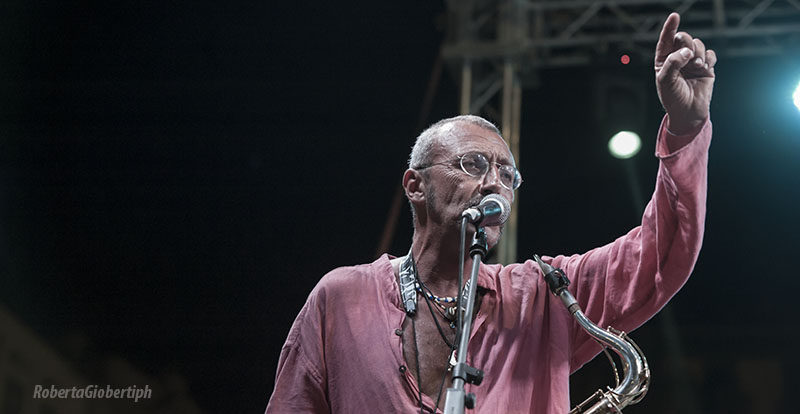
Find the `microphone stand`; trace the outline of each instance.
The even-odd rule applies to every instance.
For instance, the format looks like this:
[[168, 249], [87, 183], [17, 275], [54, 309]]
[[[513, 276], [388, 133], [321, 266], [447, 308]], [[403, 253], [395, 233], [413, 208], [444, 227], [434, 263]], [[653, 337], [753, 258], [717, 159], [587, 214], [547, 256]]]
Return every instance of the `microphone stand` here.
[[[444, 410], [444, 414], [463, 414], [466, 408], [475, 408], [475, 397], [473, 393], [465, 393], [464, 385], [468, 382], [475, 385], [480, 385], [484, 372], [466, 364], [466, 358], [469, 338], [471, 333], [478, 273], [481, 262], [488, 252], [488, 246], [484, 228], [479, 226], [473, 238], [470, 254], [473, 260], [468, 293], [466, 299], [466, 306], [457, 352], [457, 362], [453, 370], [453, 378], [452, 387], [447, 390]], [[460, 308], [461, 304], [456, 305]]]

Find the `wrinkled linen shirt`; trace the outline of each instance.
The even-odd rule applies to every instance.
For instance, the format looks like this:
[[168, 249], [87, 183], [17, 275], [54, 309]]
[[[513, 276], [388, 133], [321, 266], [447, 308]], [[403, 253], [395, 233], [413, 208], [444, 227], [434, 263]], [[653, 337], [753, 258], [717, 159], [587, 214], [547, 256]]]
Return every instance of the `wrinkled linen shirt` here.
[[[419, 413], [418, 387], [404, 360], [402, 338], [398, 334], [406, 317], [389, 255], [384, 255], [371, 264], [334, 269], [320, 280], [295, 320], [280, 355], [274, 390], [265, 412], [270, 414], [301, 413], [359, 414], [364, 413]], [[660, 159], [655, 192], [646, 208], [641, 225], [611, 243], [581, 255], [546, 257], [542, 260], [563, 269], [572, 282], [569, 287], [588, 318], [601, 327], [611, 326], [628, 333], [656, 314], [687, 280], [697, 259], [703, 237], [707, 180], [707, 156], [712, 130], [709, 120], [690, 135], [673, 136], [662, 121], [655, 155]], [[466, 391], [476, 394], [475, 414], [523, 413], [562, 414], [569, 411], [569, 375], [600, 352], [600, 346], [577, 324], [559, 299], [551, 294], [534, 260], [508, 265], [481, 265], [477, 284], [486, 290], [469, 339], [467, 363], [486, 372], [481, 386], [466, 385]], [[434, 401], [423, 393], [423, 406], [433, 412]]]

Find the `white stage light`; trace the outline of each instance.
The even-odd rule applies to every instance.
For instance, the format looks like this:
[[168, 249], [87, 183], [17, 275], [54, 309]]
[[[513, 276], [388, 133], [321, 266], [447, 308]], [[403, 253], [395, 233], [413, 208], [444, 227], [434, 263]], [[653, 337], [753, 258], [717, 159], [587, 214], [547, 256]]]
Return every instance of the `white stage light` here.
[[798, 85], [793, 94], [793, 101], [795, 106], [800, 110], [800, 83], [799, 81]]
[[611, 138], [608, 144], [609, 150], [614, 157], [621, 159], [631, 158], [638, 153], [641, 147], [641, 140], [637, 133], [626, 131], [620, 131]]

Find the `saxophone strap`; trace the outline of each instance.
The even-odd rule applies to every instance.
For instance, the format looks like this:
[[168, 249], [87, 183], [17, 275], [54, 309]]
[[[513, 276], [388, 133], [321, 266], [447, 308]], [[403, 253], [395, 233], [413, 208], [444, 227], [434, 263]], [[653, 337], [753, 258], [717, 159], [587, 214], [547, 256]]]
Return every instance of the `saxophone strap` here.
[[400, 264], [399, 273], [399, 278], [401, 294], [402, 299], [406, 313], [410, 316], [412, 316], [416, 313], [417, 307], [417, 296], [415, 287], [417, 275], [411, 251], [410, 249], [408, 254]]

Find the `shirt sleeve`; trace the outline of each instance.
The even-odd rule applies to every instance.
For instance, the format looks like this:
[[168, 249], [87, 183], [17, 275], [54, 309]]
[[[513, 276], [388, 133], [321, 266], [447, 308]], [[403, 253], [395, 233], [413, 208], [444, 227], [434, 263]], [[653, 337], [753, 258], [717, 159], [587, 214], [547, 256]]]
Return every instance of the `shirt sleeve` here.
[[314, 290], [296, 319], [292, 327], [280, 354], [275, 381], [275, 388], [267, 406], [265, 414], [280, 414], [301, 413], [326, 414], [331, 412], [328, 401], [326, 379], [324, 372], [325, 365], [322, 351], [321, 322], [320, 314], [317, 310], [318, 291]]
[[[683, 285], [693, 270], [702, 244], [706, 207], [708, 149], [710, 144], [712, 128], [709, 120], [688, 135], [676, 136], [667, 131], [665, 116], [660, 128], [655, 155], [660, 159], [655, 191], [644, 212], [641, 225], [609, 244], [583, 254], [568, 257], [560, 256], [553, 259], [553, 266], [563, 268], [572, 281], [570, 289], [588, 318], [603, 329], [609, 326], [628, 332], [640, 326], [658, 312]], [[602, 348], [575, 323], [572, 344], [571, 371], [575, 371], [595, 356]]]

